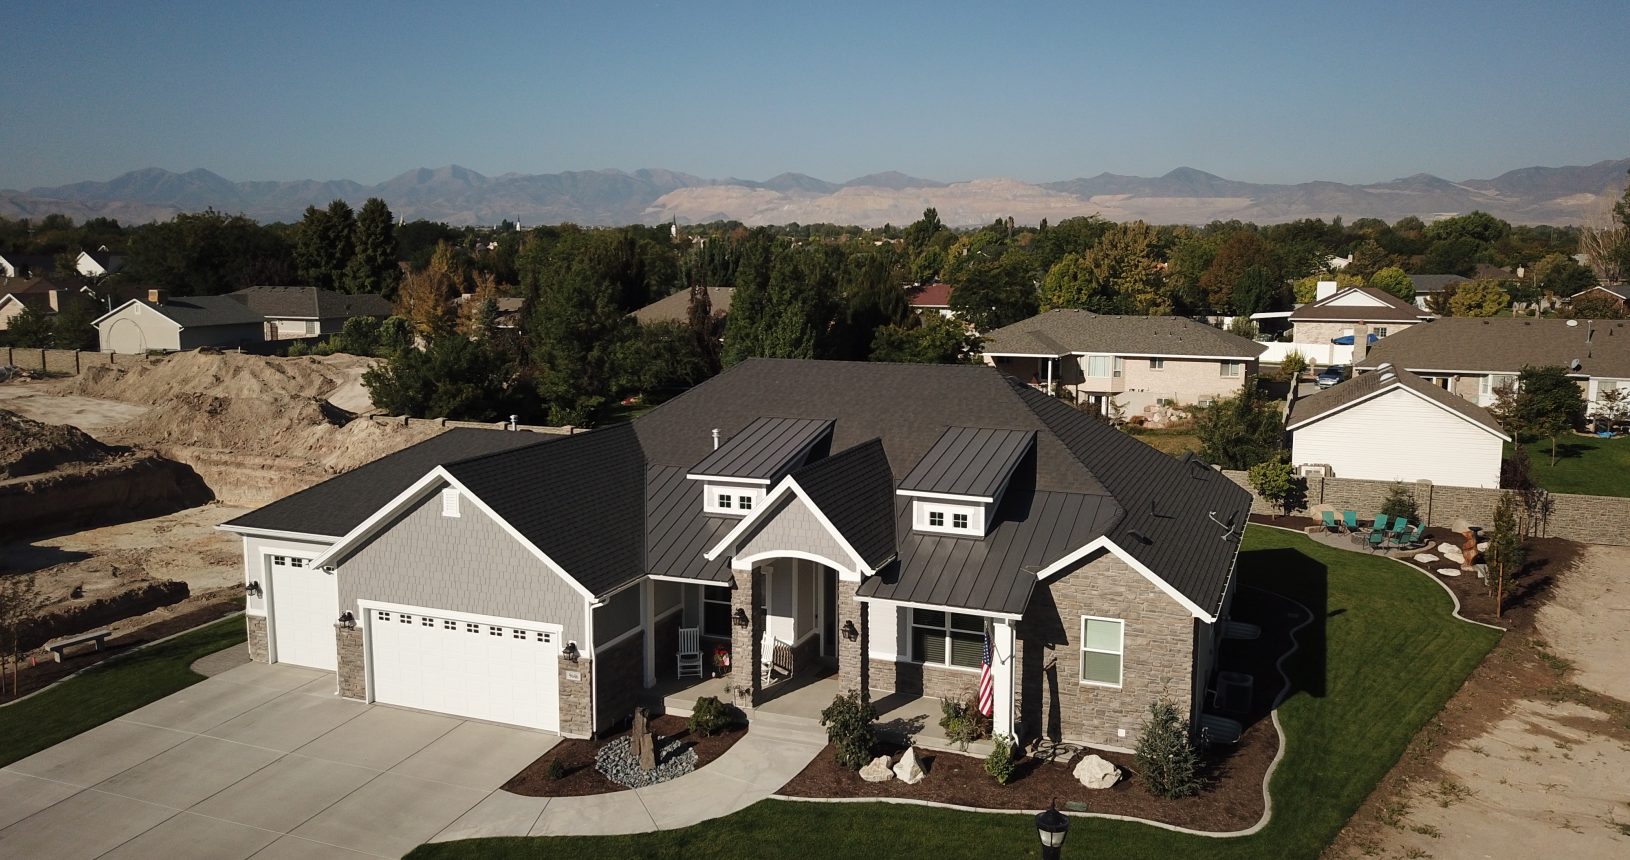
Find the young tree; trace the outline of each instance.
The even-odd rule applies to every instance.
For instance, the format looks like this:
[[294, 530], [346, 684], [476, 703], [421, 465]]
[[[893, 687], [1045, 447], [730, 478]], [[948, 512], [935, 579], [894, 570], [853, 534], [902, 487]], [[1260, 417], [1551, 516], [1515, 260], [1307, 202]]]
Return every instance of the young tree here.
[[1453, 316], [1466, 317], [1493, 317], [1510, 307], [1511, 301], [1509, 296], [1497, 281], [1489, 280], [1480, 280], [1457, 285], [1449, 301]]
[[1567, 369], [1559, 366], [1544, 367], [1525, 367], [1519, 372], [1514, 400], [1510, 409], [1515, 419], [1515, 426], [1539, 437], [1551, 439], [1551, 465], [1555, 466], [1558, 438], [1582, 424], [1586, 411], [1585, 399], [1576, 381], [1569, 377]]
[[1605, 387], [1600, 389], [1594, 407], [1594, 416], [1613, 425], [1623, 421], [1630, 416], [1630, 389], [1615, 387], [1609, 388]]
[[1228, 469], [1246, 469], [1255, 464], [1277, 459], [1281, 456], [1284, 435], [1283, 422], [1277, 402], [1260, 391], [1254, 377], [1247, 379], [1241, 393], [1218, 401], [1208, 407], [1196, 408], [1195, 429], [1201, 443], [1200, 456], [1207, 461]]
[[1517, 520], [1517, 504], [1511, 492], [1502, 492], [1493, 515], [1493, 525], [1488, 537], [1488, 548], [1486, 554], [1489, 573], [1489, 586], [1495, 593], [1497, 619], [1503, 616], [1504, 598], [1510, 583], [1521, 570], [1526, 560], [1526, 549]]
[[1136, 748], [1136, 767], [1138, 775], [1152, 794], [1168, 800], [1196, 794], [1201, 786], [1198, 757], [1189, 739], [1189, 727], [1174, 704], [1166, 699], [1150, 703], [1149, 716], [1142, 728]]
[[1413, 302], [1415, 295], [1415, 288], [1412, 280], [1401, 268], [1389, 266], [1378, 271], [1369, 279], [1368, 285], [1385, 291], [1406, 302]]
[[1298, 350], [1292, 350], [1286, 354], [1280, 363], [1279, 368], [1281, 375], [1287, 380], [1293, 383], [1299, 380], [1309, 367], [1308, 359]]
[[[14, 698], [18, 693], [18, 675], [24, 638], [34, 626], [40, 614], [49, 603], [37, 590], [36, 576], [29, 574], [10, 574], [0, 580], [0, 642], [4, 648], [4, 654], [11, 670], [11, 693]], [[4, 692], [5, 663], [0, 663], [0, 692]]]
[[1390, 519], [1416, 522], [1420, 520], [1417, 500], [1412, 492], [1401, 483], [1393, 483], [1388, 489], [1378, 513], [1385, 515]]
[[1286, 517], [1300, 505], [1305, 497], [1304, 483], [1290, 464], [1277, 459], [1252, 466], [1248, 473], [1248, 480], [1251, 486], [1261, 498], [1279, 508]]
[[1237, 316], [1230, 319], [1229, 331], [1240, 337], [1253, 340], [1259, 335], [1259, 328], [1257, 323], [1248, 316]]

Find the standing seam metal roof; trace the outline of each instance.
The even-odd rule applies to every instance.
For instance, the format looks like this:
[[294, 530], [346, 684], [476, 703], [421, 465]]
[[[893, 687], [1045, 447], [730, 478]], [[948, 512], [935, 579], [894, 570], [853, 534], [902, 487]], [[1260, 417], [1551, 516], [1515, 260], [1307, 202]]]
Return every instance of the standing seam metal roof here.
[[694, 466], [689, 473], [700, 476], [721, 477], [772, 481], [789, 471], [799, 457], [824, 438], [830, 435], [833, 421], [823, 419], [762, 417], [755, 420]]
[[1035, 431], [958, 427], [947, 429], [900, 483], [899, 490], [937, 493], [993, 499], [1021, 459], [1033, 449]]

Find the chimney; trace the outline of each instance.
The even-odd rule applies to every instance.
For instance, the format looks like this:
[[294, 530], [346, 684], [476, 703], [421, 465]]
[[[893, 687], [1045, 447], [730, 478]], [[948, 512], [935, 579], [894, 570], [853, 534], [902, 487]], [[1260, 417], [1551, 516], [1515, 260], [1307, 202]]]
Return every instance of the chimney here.
[[147, 296], [148, 302], [155, 305], [163, 305], [167, 301], [168, 295], [167, 290], [159, 289], [149, 289]]
[[1353, 329], [1353, 344], [1352, 365], [1355, 366], [1364, 360], [1367, 354], [1369, 328], [1365, 322], [1359, 321]]
[[1335, 294], [1338, 288], [1338, 282], [1333, 280], [1327, 281], [1322, 280], [1317, 282], [1316, 287], [1315, 301], [1321, 301]]

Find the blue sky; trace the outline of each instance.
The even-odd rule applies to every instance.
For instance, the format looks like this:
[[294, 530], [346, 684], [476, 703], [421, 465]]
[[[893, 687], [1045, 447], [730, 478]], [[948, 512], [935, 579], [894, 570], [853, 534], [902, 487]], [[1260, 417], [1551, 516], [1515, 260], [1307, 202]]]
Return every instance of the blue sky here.
[[889, 168], [947, 181], [996, 175], [1041, 182], [1111, 172], [1154, 176], [1182, 164], [1250, 181], [1380, 181], [1422, 171], [1454, 179], [1487, 177], [1522, 166], [1577, 164], [1630, 156], [1630, 4], [1622, 0], [1538, 2], [1184, 2], [878, 3], [579, 2], [558, 4], [106, 3], [25, 1], [9, 5], [0, 48], [0, 187], [20, 188], [110, 177], [138, 167], [207, 168], [231, 179], [346, 178], [372, 184], [414, 167], [457, 163], [487, 174], [656, 166], [707, 176], [757, 178], [793, 170], [836, 181]]

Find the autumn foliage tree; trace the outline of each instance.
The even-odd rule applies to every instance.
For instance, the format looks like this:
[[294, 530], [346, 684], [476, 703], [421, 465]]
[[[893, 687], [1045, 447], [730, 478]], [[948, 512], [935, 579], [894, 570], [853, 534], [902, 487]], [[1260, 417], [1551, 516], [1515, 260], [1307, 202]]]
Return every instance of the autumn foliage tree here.
[[407, 320], [420, 337], [432, 339], [453, 331], [457, 320], [456, 300], [459, 295], [459, 287], [452, 249], [445, 243], [439, 243], [430, 263], [424, 270], [410, 273], [403, 279], [398, 292], [397, 307], [398, 315]]

